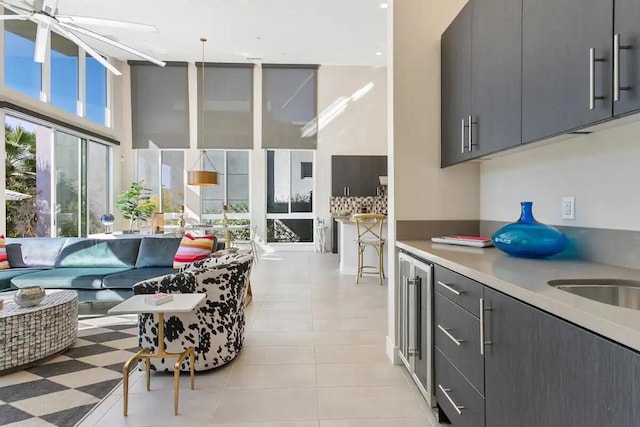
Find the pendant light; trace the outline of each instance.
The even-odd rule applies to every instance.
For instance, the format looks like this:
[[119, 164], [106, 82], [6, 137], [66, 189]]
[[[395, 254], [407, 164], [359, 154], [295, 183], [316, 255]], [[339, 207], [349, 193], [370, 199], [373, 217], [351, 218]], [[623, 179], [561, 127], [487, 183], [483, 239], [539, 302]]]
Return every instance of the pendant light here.
[[[192, 169], [187, 172], [187, 184], [193, 186], [218, 186], [218, 174], [213, 164], [206, 154], [206, 150], [202, 149], [198, 158]], [[201, 97], [202, 101], [201, 112], [201, 132], [203, 144], [205, 140], [205, 67], [204, 60], [205, 44], [207, 39], [203, 37], [199, 40], [202, 42], [202, 62]], [[205, 165], [205, 161], [207, 161], [211, 167], [213, 171], [204, 170]]]

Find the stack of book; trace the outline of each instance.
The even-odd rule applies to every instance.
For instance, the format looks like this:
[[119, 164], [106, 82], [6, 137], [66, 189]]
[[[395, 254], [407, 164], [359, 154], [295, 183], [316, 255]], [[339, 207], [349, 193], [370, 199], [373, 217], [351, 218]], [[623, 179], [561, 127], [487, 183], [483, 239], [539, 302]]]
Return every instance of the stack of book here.
[[493, 245], [492, 241], [490, 237], [473, 236], [453, 235], [448, 236], [432, 237], [431, 240], [436, 243], [441, 243], [455, 245], [477, 247], [487, 247]]

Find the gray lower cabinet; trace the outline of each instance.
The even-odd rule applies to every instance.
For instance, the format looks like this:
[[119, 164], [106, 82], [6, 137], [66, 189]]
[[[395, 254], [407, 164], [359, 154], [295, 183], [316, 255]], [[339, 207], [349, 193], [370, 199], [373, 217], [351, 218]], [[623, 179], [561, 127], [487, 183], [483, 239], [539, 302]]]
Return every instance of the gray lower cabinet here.
[[485, 339], [491, 343], [485, 346], [485, 385], [486, 425], [492, 427], [633, 427], [640, 426], [640, 355], [632, 351], [572, 324], [491, 289], [485, 287]]
[[[484, 425], [485, 411], [485, 400], [438, 348], [435, 349], [435, 380], [436, 398], [441, 410], [443, 410], [452, 424], [456, 427], [480, 427]], [[519, 425], [515, 424], [512, 427]]]

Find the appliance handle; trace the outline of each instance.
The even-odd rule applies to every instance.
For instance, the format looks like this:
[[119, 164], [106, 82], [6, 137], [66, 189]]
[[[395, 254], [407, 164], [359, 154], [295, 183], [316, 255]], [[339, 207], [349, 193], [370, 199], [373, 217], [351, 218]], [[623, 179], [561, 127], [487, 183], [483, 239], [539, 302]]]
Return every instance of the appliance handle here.
[[595, 66], [596, 62], [605, 62], [605, 58], [596, 58], [595, 53], [595, 48], [590, 48], [589, 51], [589, 109], [594, 111], [595, 107], [595, 101], [605, 99], [605, 96], [595, 96]]
[[464, 154], [465, 152], [465, 121], [464, 117], [461, 121], [461, 154]]

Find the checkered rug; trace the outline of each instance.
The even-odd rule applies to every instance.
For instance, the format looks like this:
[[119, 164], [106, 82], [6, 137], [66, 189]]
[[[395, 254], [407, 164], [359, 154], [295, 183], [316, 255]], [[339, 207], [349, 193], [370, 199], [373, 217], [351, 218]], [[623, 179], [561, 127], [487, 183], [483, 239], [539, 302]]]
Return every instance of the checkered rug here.
[[49, 426], [72, 427], [79, 421], [112, 390], [122, 381], [122, 370], [124, 361], [137, 351], [137, 317], [129, 316], [80, 317], [78, 338], [72, 348], [53, 358], [19, 371], [0, 376], [0, 426]]

